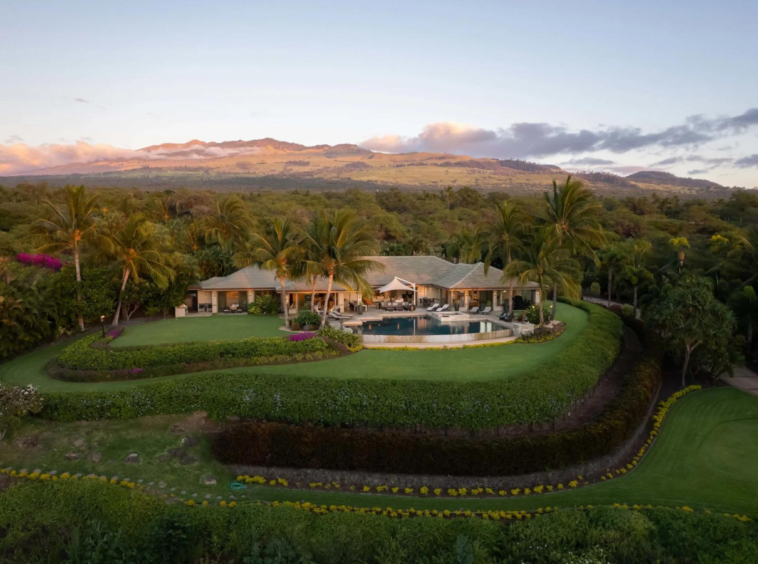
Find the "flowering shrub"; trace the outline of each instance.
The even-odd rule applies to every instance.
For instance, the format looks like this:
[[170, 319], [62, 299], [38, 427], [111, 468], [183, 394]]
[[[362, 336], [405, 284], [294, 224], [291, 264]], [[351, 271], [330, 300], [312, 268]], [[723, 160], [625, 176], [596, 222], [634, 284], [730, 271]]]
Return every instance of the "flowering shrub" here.
[[291, 334], [288, 338], [290, 342], [299, 342], [308, 340], [316, 337], [316, 333], [310, 332], [304, 332], [302, 333]]
[[316, 326], [320, 325], [320, 316], [317, 312], [306, 310], [299, 312], [295, 320], [295, 322], [301, 326], [311, 325]]
[[0, 383], [0, 440], [2, 440], [8, 430], [19, 423], [22, 418], [29, 414], [33, 414], [41, 411], [43, 406], [43, 401], [36, 388], [32, 385], [28, 385], [24, 387], [11, 387]]
[[60, 270], [62, 267], [62, 263], [58, 258], [43, 254], [36, 254], [20, 253], [16, 255], [17, 261], [28, 266], [36, 266], [45, 268], [56, 271]]
[[356, 352], [362, 349], [362, 340], [360, 335], [327, 326], [326, 326], [318, 332], [319, 335], [329, 340], [343, 345], [351, 352]]

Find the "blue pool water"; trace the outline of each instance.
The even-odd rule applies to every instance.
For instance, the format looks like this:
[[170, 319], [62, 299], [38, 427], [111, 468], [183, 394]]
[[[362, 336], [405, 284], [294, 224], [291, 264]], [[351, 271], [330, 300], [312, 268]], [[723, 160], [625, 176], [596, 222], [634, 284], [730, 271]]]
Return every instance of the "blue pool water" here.
[[479, 320], [448, 322], [443, 323], [430, 317], [389, 317], [379, 321], [367, 321], [355, 328], [361, 333], [368, 335], [388, 335], [395, 336], [450, 335], [493, 332], [505, 329], [503, 325], [484, 320]]

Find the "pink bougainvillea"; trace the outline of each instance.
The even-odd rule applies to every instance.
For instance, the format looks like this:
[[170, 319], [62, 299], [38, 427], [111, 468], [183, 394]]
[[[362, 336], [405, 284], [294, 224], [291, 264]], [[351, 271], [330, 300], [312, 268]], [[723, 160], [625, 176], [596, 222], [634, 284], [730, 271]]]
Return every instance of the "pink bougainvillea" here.
[[36, 254], [20, 253], [15, 257], [20, 263], [31, 266], [37, 266], [56, 271], [60, 270], [62, 267], [62, 263], [58, 258], [43, 254]]
[[289, 334], [289, 342], [296, 342], [305, 341], [313, 338], [317, 335], [312, 332], [302, 332], [304, 333]]

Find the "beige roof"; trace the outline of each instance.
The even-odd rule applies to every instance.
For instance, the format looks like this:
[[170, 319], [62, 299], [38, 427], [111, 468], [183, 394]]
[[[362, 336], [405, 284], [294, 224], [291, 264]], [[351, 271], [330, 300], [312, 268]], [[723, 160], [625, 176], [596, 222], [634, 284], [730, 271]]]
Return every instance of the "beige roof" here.
[[[483, 263], [469, 264], [455, 264], [435, 256], [373, 256], [365, 258], [373, 260], [382, 265], [384, 269], [378, 269], [367, 273], [366, 279], [373, 287], [380, 287], [389, 283], [396, 277], [408, 282], [424, 286], [436, 286], [447, 289], [506, 289], [510, 283], [501, 281], [503, 274], [502, 270], [490, 266], [485, 276]], [[237, 290], [241, 289], [280, 290], [280, 285], [271, 272], [252, 266], [240, 270], [226, 277], [215, 277], [199, 283], [196, 287], [207, 290]], [[286, 282], [287, 291], [306, 292], [311, 290], [311, 284], [304, 280]], [[317, 282], [317, 292], [324, 292], [327, 288], [327, 280], [320, 278]], [[336, 291], [346, 290], [335, 282], [332, 289]], [[527, 285], [536, 289], [537, 283], [531, 283]]]

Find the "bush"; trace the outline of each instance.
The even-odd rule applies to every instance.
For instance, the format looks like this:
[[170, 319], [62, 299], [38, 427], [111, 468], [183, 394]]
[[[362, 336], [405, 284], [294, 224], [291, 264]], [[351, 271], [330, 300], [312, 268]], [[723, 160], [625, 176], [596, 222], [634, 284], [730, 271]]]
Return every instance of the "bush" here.
[[625, 304], [621, 307], [620, 313], [622, 317], [634, 317], [635, 313], [633, 305]]
[[[444, 382], [428, 380], [387, 380], [316, 378], [297, 376], [297, 365], [292, 365], [292, 373], [272, 375], [238, 373], [216, 374], [150, 384], [136, 389], [48, 393], [43, 415], [51, 419], [68, 421], [110, 418], [125, 419], [150, 415], [207, 411], [212, 418], [239, 416], [292, 424], [314, 423], [330, 426], [403, 426], [421, 424], [438, 428], [457, 426], [468, 429], [492, 428], [501, 425], [521, 425], [552, 420], [561, 415], [586, 393], [613, 362], [619, 352], [622, 327], [621, 320], [601, 307], [577, 301], [575, 306], [589, 312], [590, 324], [558, 357], [539, 366], [532, 374], [485, 382]], [[321, 334], [329, 339], [341, 338], [348, 347], [358, 336], [330, 329]], [[455, 350], [435, 354], [456, 354]], [[314, 339], [299, 344], [313, 343]]]
[[584, 562], [664, 562], [668, 564], [757, 562], [758, 525], [728, 516], [661, 508], [638, 510], [605, 507], [535, 514], [532, 518], [486, 519], [459, 518], [447, 519], [421, 517], [398, 519], [367, 513], [327, 510], [324, 515], [291, 506], [248, 503], [229, 508], [214, 503], [202, 508], [167, 503], [160, 497], [96, 481], [65, 481], [25, 483], [0, 492], [0, 561], [33, 564], [65, 562], [135, 562], [154, 563], [217, 562], [329, 564], [348, 562], [387, 564], [392, 562], [457, 563], [488, 562], [538, 562], [548, 564]]
[[593, 282], [590, 287], [590, 295], [595, 296], [600, 296], [601, 292], [601, 287], [599, 283], [597, 282]]
[[[539, 325], [540, 321], [540, 314], [539, 305], [533, 304], [528, 307], [525, 311], [525, 317], [526, 321], [535, 325]], [[552, 310], [552, 304], [548, 305], [546, 302], [544, 305], [543, 303], [544, 311], [544, 316], [545, 322], [549, 321]]]
[[58, 358], [58, 366], [73, 370], [86, 370], [97, 371], [143, 369], [170, 366], [180, 367], [198, 363], [231, 360], [244, 360], [248, 361], [269, 358], [296, 357], [300, 355], [324, 353], [332, 349], [323, 339], [315, 339], [292, 342], [287, 337], [251, 338], [235, 341], [215, 341], [139, 347], [128, 347], [115, 349], [105, 346], [112, 339], [109, 335], [103, 340], [98, 333], [81, 338], [67, 347]]
[[326, 339], [338, 343], [346, 347], [351, 352], [356, 352], [362, 349], [362, 339], [359, 334], [353, 333], [327, 326], [326, 326], [317, 333]]
[[301, 326], [311, 325], [312, 326], [318, 326], [321, 320], [320, 316], [317, 312], [306, 310], [299, 312], [295, 320], [295, 322]]
[[248, 309], [248, 314], [259, 315], [274, 315], [278, 314], [281, 305], [279, 299], [273, 296], [267, 295], [257, 296], [253, 303], [249, 304]]
[[228, 428], [214, 438], [213, 453], [222, 463], [229, 464], [414, 474], [440, 474], [462, 476], [494, 476], [522, 474], [566, 467], [609, 454], [626, 442], [643, 421], [660, 385], [662, 374], [658, 359], [646, 359], [633, 368], [621, 391], [597, 419], [576, 429], [535, 436], [491, 439], [436, 437], [403, 433], [319, 427], [303, 427], [273, 423], [247, 423]]

